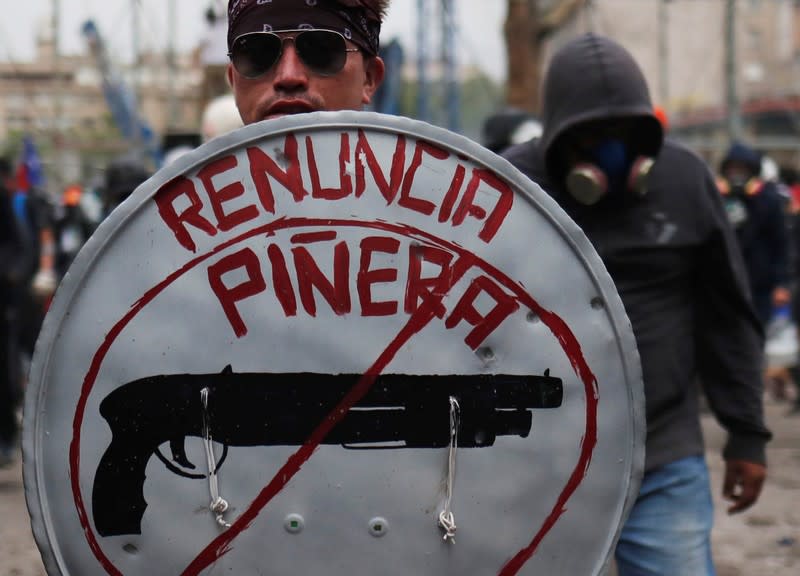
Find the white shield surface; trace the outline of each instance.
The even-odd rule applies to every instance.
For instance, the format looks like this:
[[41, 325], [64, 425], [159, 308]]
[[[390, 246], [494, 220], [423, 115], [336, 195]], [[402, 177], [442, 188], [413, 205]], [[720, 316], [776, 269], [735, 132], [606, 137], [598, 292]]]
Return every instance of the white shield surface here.
[[79, 255], [59, 289], [37, 345], [24, 411], [24, 480], [35, 535], [50, 575], [124, 574], [423, 575], [601, 574], [638, 488], [643, 466], [644, 414], [641, 374], [634, 338], [611, 279], [584, 235], [545, 193], [505, 161], [463, 137], [413, 120], [359, 112], [307, 114], [249, 126], [206, 144], [158, 172], [105, 221]]

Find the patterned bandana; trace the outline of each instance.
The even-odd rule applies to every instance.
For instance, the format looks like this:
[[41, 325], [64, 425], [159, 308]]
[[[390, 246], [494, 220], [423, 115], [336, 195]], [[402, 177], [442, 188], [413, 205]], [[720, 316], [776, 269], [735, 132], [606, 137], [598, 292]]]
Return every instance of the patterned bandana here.
[[245, 33], [264, 31], [273, 32], [298, 29], [323, 29], [339, 32], [347, 39], [353, 42], [370, 55], [378, 56], [381, 21], [364, 8], [344, 5], [336, 0], [228, 0], [228, 29], [227, 42], [229, 52], [235, 38]]

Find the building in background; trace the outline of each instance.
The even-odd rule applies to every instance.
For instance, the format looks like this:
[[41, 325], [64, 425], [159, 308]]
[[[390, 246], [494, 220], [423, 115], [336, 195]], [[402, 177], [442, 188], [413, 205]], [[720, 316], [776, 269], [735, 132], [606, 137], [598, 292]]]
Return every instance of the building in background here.
[[[45, 168], [52, 177], [47, 180], [57, 187], [89, 178], [104, 167], [109, 159], [128, 150], [132, 144], [124, 140], [116, 127], [103, 90], [103, 76], [99, 64], [88, 49], [81, 55], [57, 55], [51, 27], [43, 26], [37, 35], [34, 59], [27, 62], [0, 62], [0, 147], [11, 150], [24, 134], [32, 134], [41, 149]], [[160, 137], [170, 131], [199, 131], [203, 102], [201, 87], [204, 76], [199, 48], [192, 53], [177, 55], [173, 64], [165, 53], [141, 52], [136, 62], [119, 68], [118, 72], [138, 99], [140, 113]]]

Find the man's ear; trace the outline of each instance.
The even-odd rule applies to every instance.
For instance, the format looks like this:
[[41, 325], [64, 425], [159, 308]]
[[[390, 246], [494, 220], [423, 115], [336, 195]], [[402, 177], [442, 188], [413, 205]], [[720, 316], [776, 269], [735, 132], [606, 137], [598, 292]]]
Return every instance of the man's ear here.
[[226, 75], [227, 83], [230, 88], [233, 88], [233, 67], [230, 61], [227, 65], [226, 70]]
[[383, 61], [380, 57], [376, 57], [365, 58], [365, 77], [362, 95], [362, 104], [369, 104], [374, 94], [384, 79], [385, 71], [385, 65]]

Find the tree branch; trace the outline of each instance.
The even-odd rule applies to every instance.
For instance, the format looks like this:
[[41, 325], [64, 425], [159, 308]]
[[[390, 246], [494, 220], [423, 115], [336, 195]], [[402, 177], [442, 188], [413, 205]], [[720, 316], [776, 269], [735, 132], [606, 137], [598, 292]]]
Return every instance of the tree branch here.
[[537, 35], [538, 39], [541, 40], [547, 37], [559, 28], [568, 20], [574, 16], [577, 12], [588, 4], [588, 0], [560, 0], [540, 17]]

